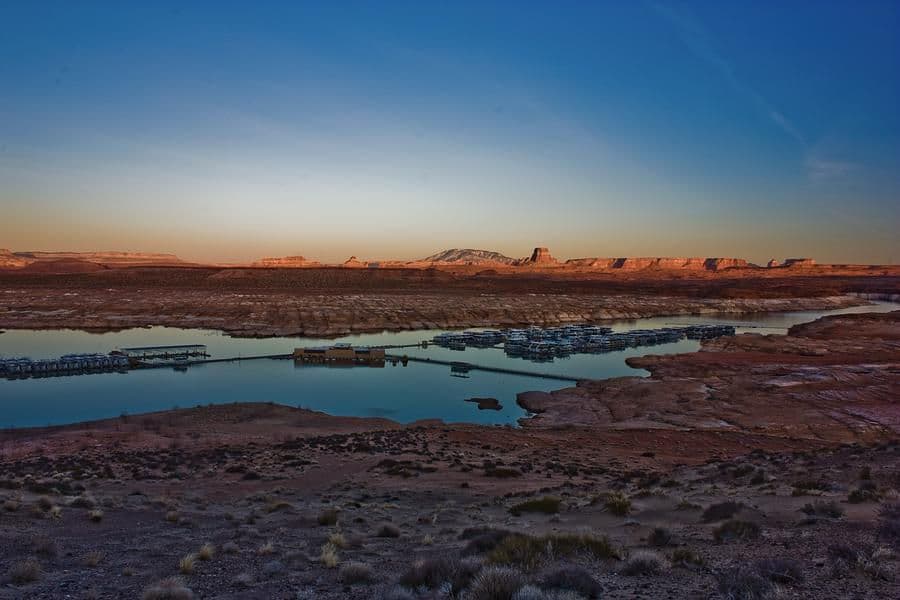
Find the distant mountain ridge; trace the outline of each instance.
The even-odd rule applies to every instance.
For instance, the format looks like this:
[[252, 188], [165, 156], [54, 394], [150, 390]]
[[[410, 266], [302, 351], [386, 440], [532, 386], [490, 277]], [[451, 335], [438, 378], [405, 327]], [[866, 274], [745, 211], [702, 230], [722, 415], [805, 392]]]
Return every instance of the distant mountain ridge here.
[[517, 259], [506, 256], [497, 252], [478, 249], [458, 249], [454, 248], [443, 251], [422, 259], [422, 262], [447, 263], [472, 264], [493, 263], [500, 263], [510, 265], [517, 263]]

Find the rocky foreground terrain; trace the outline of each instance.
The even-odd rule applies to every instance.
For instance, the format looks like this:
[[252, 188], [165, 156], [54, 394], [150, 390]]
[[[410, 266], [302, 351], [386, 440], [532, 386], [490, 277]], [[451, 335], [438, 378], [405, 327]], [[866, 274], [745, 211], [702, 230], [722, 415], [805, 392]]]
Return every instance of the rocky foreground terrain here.
[[270, 404], [207, 406], [63, 427], [0, 432], [0, 598], [466, 598], [470, 600], [564, 598], [897, 598], [900, 588], [900, 312], [832, 317], [792, 329], [789, 336], [744, 335], [705, 343], [699, 354], [636, 359], [653, 376], [592, 382], [548, 395], [523, 395], [520, 402], [542, 412], [522, 428], [417, 423], [403, 426], [381, 419], [346, 419]]

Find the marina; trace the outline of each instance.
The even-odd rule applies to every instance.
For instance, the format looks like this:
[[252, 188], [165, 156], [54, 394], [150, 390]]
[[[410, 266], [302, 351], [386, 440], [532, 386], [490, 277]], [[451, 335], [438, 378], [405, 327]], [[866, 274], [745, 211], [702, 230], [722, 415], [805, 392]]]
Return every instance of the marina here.
[[[512, 426], [528, 414], [515, 403], [516, 394], [527, 390], [548, 391], [572, 385], [575, 380], [647, 375], [626, 365], [627, 358], [648, 354], [690, 353], [699, 350], [702, 331], [691, 326], [734, 325], [735, 333], [752, 332], [764, 326], [767, 331], [784, 332], [792, 325], [839, 312], [896, 310], [896, 304], [883, 304], [826, 312], [704, 315], [654, 318], [606, 323], [582, 328], [584, 335], [575, 336], [572, 326], [474, 330], [459, 350], [433, 343], [433, 339], [452, 339], [463, 331], [410, 331], [356, 335], [335, 339], [267, 338], [235, 338], [210, 330], [157, 327], [124, 330], [99, 334], [73, 330], [7, 330], [0, 338], [0, 356], [4, 365], [28, 355], [32, 362], [70, 355], [89, 355], [99, 362], [117, 350], [141, 348], [196, 347], [196, 357], [130, 358], [127, 367], [101, 371], [84, 360], [85, 369], [0, 376], [0, 427], [43, 426], [205, 404], [256, 401], [305, 407], [339, 416], [385, 417], [404, 423], [425, 419]], [[577, 340], [570, 354], [555, 354], [535, 360], [505, 352], [504, 345], [518, 330], [542, 332], [538, 340], [566, 348], [562, 340], [576, 337], [590, 345], [591, 335], [630, 340], [638, 345], [576, 352]], [[293, 360], [297, 349], [341, 347], [385, 349], [384, 366], [369, 369], [366, 363], [340, 361], [308, 362]], [[496, 398], [503, 410], [480, 411], [465, 398]], [[679, 329], [681, 333], [660, 333], [667, 328]]]

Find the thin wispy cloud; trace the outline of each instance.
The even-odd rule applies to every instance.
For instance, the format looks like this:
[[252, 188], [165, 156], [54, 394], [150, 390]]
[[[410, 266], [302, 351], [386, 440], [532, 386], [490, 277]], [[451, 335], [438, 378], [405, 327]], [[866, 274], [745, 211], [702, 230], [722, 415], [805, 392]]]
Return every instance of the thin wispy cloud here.
[[810, 180], [815, 183], [819, 183], [829, 181], [840, 178], [856, 169], [857, 165], [851, 162], [835, 160], [828, 160], [813, 156], [807, 156], [805, 163]]
[[691, 15], [668, 4], [651, 2], [650, 6], [659, 14], [673, 25], [678, 36], [693, 55], [713, 68], [728, 84], [736, 92], [743, 97], [762, 115], [766, 117], [785, 133], [802, 144], [807, 145], [805, 137], [799, 129], [779, 110], [762, 95], [738, 77], [732, 64], [718, 51], [706, 29]]

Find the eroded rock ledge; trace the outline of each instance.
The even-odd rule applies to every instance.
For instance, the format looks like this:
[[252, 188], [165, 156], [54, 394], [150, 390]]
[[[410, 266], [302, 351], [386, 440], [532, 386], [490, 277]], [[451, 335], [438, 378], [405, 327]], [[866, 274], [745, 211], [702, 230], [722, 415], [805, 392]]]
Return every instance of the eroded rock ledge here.
[[630, 377], [581, 382], [578, 386], [550, 392], [526, 392], [518, 395], [518, 404], [537, 415], [521, 422], [527, 428], [581, 427], [611, 430], [653, 429], [727, 431], [831, 442], [870, 441], [895, 437], [900, 433], [900, 311], [882, 314], [856, 314], [825, 317], [811, 323], [793, 327], [787, 335], [746, 334], [704, 342], [699, 353], [629, 358], [629, 365], [651, 371], [650, 378]]

